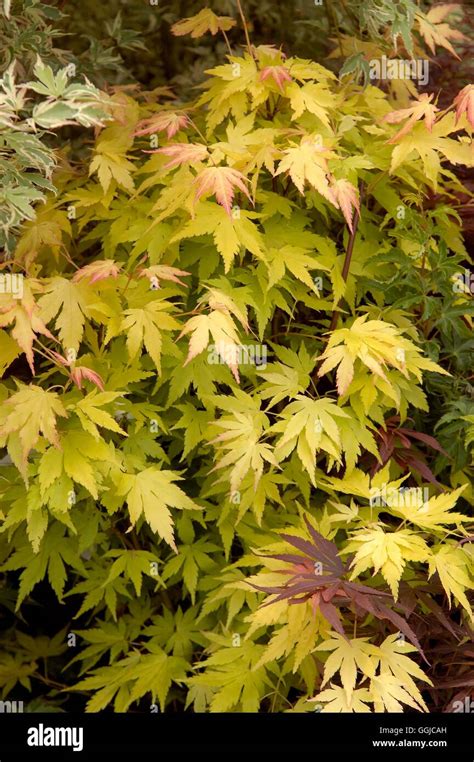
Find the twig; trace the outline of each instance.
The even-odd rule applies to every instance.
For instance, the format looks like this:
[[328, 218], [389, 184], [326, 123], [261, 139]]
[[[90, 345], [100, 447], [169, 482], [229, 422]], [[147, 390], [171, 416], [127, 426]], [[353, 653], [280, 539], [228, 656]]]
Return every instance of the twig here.
[[253, 60], [256, 61], [253, 53], [251, 44], [249, 36], [247, 24], [246, 20], [240, 0], [237, 0], [237, 4], [242, 21], [244, 29], [248, 51]]
[[229, 55], [232, 56], [233, 54], [232, 49], [230, 45], [230, 43], [225, 31], [223, 29], [221, 30], [223, 35], [224, 36], [228, 51], [229, 51]]
[[[349, 273], [351, 260], [360, 217], [359, 211], [356, 208], [354, 216], [353, 227], [350, 237], [341, 274], [344, 282], [346, 282]], [[339, 306], [341, 300], [339, 300], [333, 312], [329, 331], [333, 331], [337, 325], [338, 315], [337, 307]], [[362, 202], [362, 192], [360, 201]]]

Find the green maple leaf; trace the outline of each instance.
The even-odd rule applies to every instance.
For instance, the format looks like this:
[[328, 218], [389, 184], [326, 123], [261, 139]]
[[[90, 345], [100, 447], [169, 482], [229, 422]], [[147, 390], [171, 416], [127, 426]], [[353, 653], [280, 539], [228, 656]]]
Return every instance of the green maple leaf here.
[[47, 324], [56, 316], [55, 327], [59, 332], [59, 338], [65, 349], [73, 349], [77, 354], [82, 339], [86, 317], [89, 316], [89, 309], [96, 300], [90, 287], [84, 282], [75, 282], [62, 277], [58, 276], [51, 279], [45, 289], [46, 293], [38, 301], [41, 319]]
[[185, 238], [212, 234], [216, 247], [223, 259], [225, 272], [229, 271], [235, 257], [241, 248], [248, 249], [256, 258], [265, 259], [263, 238], [256, 225], [251, 221], [259, 215], [240, 209], [237, 217], [229, 216], [223, 208], [218, 204], [210, 202], [202, 202], [196, 205], [195, 215], [193, 219], [182, 227], [180, 231], [171, 239], [171, 243], [179, 241]]
[[162, 341], [161, 330], [177, 330], [182, 326], [167, 312], [174, 306], [165, 301], [156, 300], [149, 303], [143, 308], [127, 309], [119, 330], [127, 334], [127, 349], [131, 362], [135, 359], [143, 345], [152, 358], [159, 373], [161, 373], [161, 353]]
[[172, 681], [184, 681], [187, 666], [187, 662], [182, 658], [168, 655], [160, 648], [149, 644], [150, 653], [145, 654], [135, 651], [113, 665], [100, 668], [74, 686], [72, 690], [92, 690], [97, 691], [87, 704], [87, 712], [97, 712], [105, 708], [115, 697], [114, 708], [116, 712], [125, 712], [133, 702], [150, 692], [153, 702], [158, 698], [162, 710], [164, 710], [165, 703]]
[[170, 507], [191, 510], [199, 510], [199, 508], [174, 482], [183, 478], [174, 472], [150, 467], [137, 474], [120, 474], [115, 489], [117, 495], [126, 497], [131, 522], [133, 527], [142, 515], [153, 530], [159, 534], [176, 552], [177, 550], [174, 538], [173, 523]]
[[38, 554], [33, 554], [28, 543], [15, 551], [1, 568], [5, 571], [23, 568], [24, 570], [20, 577], [20, 585], [16, 607], [17, 611], [22, 602], [35, 586], [39, 582], [47, 575], [50, 583], [59, 600], [62, 599], [67, 576], [66, 565], [86, 574], [81, 558], [77, 555], [76, 546], [77, 542], [65, 536], [66, 527], [58, 522], [51, 525], [44, 536]]
[[4, 403], [0, 428], [0, 437], [17, 434], [21, 446], [23, 463], [25, 461], [29, 453], [39, 440], [40, 433], [50, 442], [59, 448], [59, 438], [56, 426], [56, 417], [67, 417], [67, 413], [59, 396], [54, 392], [47, 391], [36, 385], [23, 386]]

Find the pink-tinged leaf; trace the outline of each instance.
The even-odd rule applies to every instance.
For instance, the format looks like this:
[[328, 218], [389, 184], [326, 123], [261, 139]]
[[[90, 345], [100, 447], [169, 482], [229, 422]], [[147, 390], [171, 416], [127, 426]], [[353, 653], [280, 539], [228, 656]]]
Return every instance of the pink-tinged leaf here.
[[185, 286], [188, 284], [180, 280], [178, 276], [187, 276], [191, 274], [187, 271], [184, 271], [170, 266], [162, 265], [154, 265], [140, 270], [140, 277], [148, 277], [151, 283], [151, 284], [156, 283], [156, 288], [160, 288], [159, 282], [161, 279], [171, 281], [179, 284]]
[[344, 179], [336, 180], [332, 185], [332, 190], [336, 200], [339, 205], [345, 219], [352, 234], [353, 228], [352, 222], [353, 216], [353, 208], [356, 208], [358, 214], [360, 215], [360, 208], [358, 194], [358, 190], [348, 181]]
[[38, 307], [29, 290], [21, 301], [12, 297], [5, 306], [0, 307], [0, 328], [15, 323], [11, 333], [12, 338], [18, 343], [25, 355], [32, 374], [35, 375], [33, 346], [33, 342], [37, 334], [41, 334], [58, 343], [56, 339], [46, 326], [38, 314]]
[[460, 91], [452, 103], [456, 106], [456, 125], [462, 116], [465, 112], [470, 125], [474, 128], [474, 84], [469, 84]]
[[433, 95], [424, 93], [416, 101], [412, 101], [412, 105], [407, 108], [390, 112], [382, 120], [390, 124], [396, 124], [406, 119], [408, 120], [402, 129], [387, 142], [392, 145], [399, 139], [410, 132], [415, 123], [423, 118], [427, 128], [431, 133], [436, 116], [435, 116], [439, 109], [432, 103]]
[[185, 163], [196, 163], [204, 160], [208, 155], [207, 147], [201, 144], [185, 143], [176, 143], [154, 150], [144, 151], [152, 154], [161, 153], [172, 158], [165, 165], [166, 170], [180, 166]]
[[143, 136], [158, 132], [166, 131], [169, 140], [181, 129], [187, 126], [189, 122], [189, 118], [184, 114], [180, 114], [169, 111], [164, 111], [142, 121], [138, 124], [135, 132], [135, 136]]
[[51, 354], [54, 356], [57, 361], [58, 362], [64, 366], [68, 366], [71, 364], [70, 361], [58, 353], [52, 350], [51, 349]]
[[225, 210], [230, 217], [234, 197], [236, 188], [243, 192], [251, 202], [253, 204], [251, 197], [245, 184], [248, 180], [242, 173], [235, 169], [228, 167], [222, 166], [220, 167], [209, 167], [201, 171], [195, 179], [196, 189], [195, 201], [199, 200], [202, 196], [215, 195], [217, 201]]
[[91, 263], [77, 270], [73, 278], [73, 282], [77, 282], [87, 278], [90, 284], [109, 278], [117, 278], [121, 268], [120, 265], [113, 260], [107, 259]]
[[271, 65], [265, 67], [260, 74], [260, 80], [264, 82], [267, 78], [271, 77], [277, 85], [279, 89], [283, 92], [283, 84], [293, 80], [289, 71], [285, 66], [281, 65]]
[[94, 371], [88, 368], [80, 366], [80, 367], [77, 366], [71, 371], [70, 376], [72, 380], [80, 390], [83, 384], [86, 379], [91, 382], [96, 386], [102, 391], [104, 391], [104, 384], [102, 379], [100, 375]]

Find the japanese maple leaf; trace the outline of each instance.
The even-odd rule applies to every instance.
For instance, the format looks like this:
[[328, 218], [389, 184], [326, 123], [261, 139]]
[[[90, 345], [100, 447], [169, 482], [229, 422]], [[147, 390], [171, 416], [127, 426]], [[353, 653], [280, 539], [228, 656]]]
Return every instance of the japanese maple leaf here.
[[171, 281], [185, 286], [187, 284], [180, 280], [178, 276], [185, 276], [190, 275], [190, 273], [171, 266], [161, 265], [154, 265], [140, 270], [140, 277], [147, 277], [150, 279], [152, 286], [156, 283], [155, 288], [160, 288], [159, 281], [161, 279]]
[[406, 123], [399, 132], [388, 141], [389, 144], [393, 144], [400, 138], [410, 132], [414, 124], [423, 118], [427, 128], [431, 133], [435, 118], [435, 113], [440, 110], [431, 102], [434, 95], [423, 93], [417, 101], [412, 101], [412, 105], [408, 108], [394, 111], [386, 115], [383, 120], [391, 124], [395, 124], [407, 119]]
[[169, 140], [181, 129], [185, 127], [189, 123], [189, 119], [186, 115], [168, 111], [164, 111], [155, 115], [140, 122], [134, 134], [137, 136], [141, 136], [159, 132], [165, 131]]
[[214, 342], [215, 350], [229, 367], [237, 382], [239, 384], [238, 359], [240, 341], [236, 326], [230, 315], [218, 310], [214, 310], [208, 315], [196, 315], [189, 319], [177, 339], [191, 332], [188, 354], [184, 366], [207, 348], [211, 336]]
[[435, 54], [435, 46], [438, 45], [443, 47], [459, 60], [461, 60], [457, 54], [449, 41], [450, 39], [460, 41], [467, 39], [463, 33], [458, 30], [452, 28], [446, 23], [439, 23], [450, 13], [455, 10], [460, 9], [461, 5], [449, 3], [435, 6], [425, 15], [417, 14], [416, 17], [419, 27], [419, 31], [432, 53]]
[[154, 150], [144, 152], [147, 153], [162, 153], [171, 157], [171, 160], [164, 165], [167, 170], [181, 165], [185, 163], [194, 163], [204, 160], [208, 155], [207, 147], [201, 144], [185, 143], [176, 143]]
[[100, 375], [94, 371], [88, 368], [81, 366], [76, 366], [71, 372], [71, 378], [75, 384], [79, 389], [82, 389], [83, 382], [87, 379], [89, 381], [99, 388], [102, 391], [104, 391], [104, 386], [103, 381]]
[[260, 80], [265, 81], [269, 77], [271, 77], [277, 85], [279, 89], [283, 92], [283, 83], [287, 81], [293, 81], [290, 73], [286, 67], [281, 65], [271, 65], [265, 67], [260, 74]]
[[91, 284], [104, 279], [117, 277], [121, 268], [119, 264], [113, 260], [109, 259], [104, 260], [99, 260], [89, 264], [77, 270], [72, 280], [76, 282], [86, 278]]
[[196, 191], [195, 200], [199, 200], [202, 196], [215, 195], [217, 201], [225, 210], [230, 217], [236, 187], [240, 190], [253, 202], [244, 182], [248, 182], [247, 178], [239, 171], [230, 167], [221, 166], [219, 167], [209, 167], [201, 171], [196, 177], [195, 182], [197, 187]]
[[340, 207], [351, 233], [353, 232], [352, 217], [352, 212], [353, 206], [360, 215], [360, 208], [357, 189], [348, 181], [344, 179], [336, 180], [331, 187], [336, 200]]
[[456, 125], [464, 112], [466, 114], [467, 118], [472, 127], [474, 128], [474, 84], [469, 84], [460, 91], [452, 103], [456, 106]]
[[372, 614], [379, 619], [386, 619], [393, 623], [421, 652], [421, 647], [415, 634], [404, 617], [393, 608], [398, 608], [404, 614], [408, 613], [407, 607], [401, 602], [395, 602], [387, 592], [345, 579], [348, 572], [352, 557], [343, 564], [338, 546], [316, 531], [305, 517], [305, 523], [311, 540], [281, 532], [280, 537], [300, 553], [271, 554], [271, 558], [289, 564], [288, 568], [277, 570], [288, 578], [279, 586], [258, 585], [249, 580], [249, 585], [272, 596], [269, 600], [262, 604], [262, 608], [283, 600], [293, 604], [310, 601], [314, 612], [319, 610], [335, 631], [345, 637], [345, 631], [339, 613], [340, 609], [353, 605], [363, 612]]
[[25, 294], [22, 300], [11, 298], [7, 295], [2, 299], [0, 296], [0, 327], [4, 327], [15, 323], [14, 327], [11, 332], [11, 335], [16, 341], [25, 354], [32, 374], [35, 373], [34, 365], [33, 342], [37, 334], [42, 334], [55, 341], [57, 341], [38, 314], [39, 309], [29, 289], [25, 287]]
[[104, 383], [102, 377], [94, 371], [84, 366], [76, 366], [75, 361], [69, 360], [58, 353], [54, 351], [51, 352], [55, 359], [64, 366], [71, 368], [69, 376], [75, 385], [80, 389], [82, 389], [83, 382], [87, 379], [98, 387], [102, 391], [104, 391]]
[[281, 160], [275, 175], [287, 171], [300, 193], [304, 194], [305, 183], [307, 182], [338, 208], [338, 203], [329, 185], [327, 174], [327, 158], [331, 157], [331, 152], [319, 142], [306, 135], [301, 141], [299, 145], [286, 149], [284, 158]]
[[411, 429], [400, 426], [400, 417], [396, 415], [386, 419], [385, 424], [375, 432], [375, 437], [379, 451], [380, 461], [376, 461], [371, 470], [371, 474], [375, 474], [392, 458], [402, 468], [404, 473], [417, 471], [429, 482], [439, 485], [438, 481], [427, 464], [424, 456], [415, 445], [418, 442], [439, 452], [449, 458], [447, 454], [436, 439], [430, 435]]
[[59, 449], [60, 444], [58, 432], [56, 426], [56, 418], [68, 416], [61, 400], [57, 394], [43, 389], [35, 385], [23, 386], [4, 402], [4, 416], [0, 426], [0, 436], [18, 434], [20, 440], [22, 452], [22, 460], [25, 464], [29, 453], [34, 447], [38, 441], [41, 433], [46, 440]]
[[174, 24], [171, 28], [172, 33], [176, 36], [181, 36], [189, 34], [194, 38], [201, 37], [208, 31], [214, 36], [220, 31], [227, 31], [236, 25], [236, 21], [231, 17], [227, 16], [217, 16], [210, 8], [205, 8], [194, 16], [183, 19]]

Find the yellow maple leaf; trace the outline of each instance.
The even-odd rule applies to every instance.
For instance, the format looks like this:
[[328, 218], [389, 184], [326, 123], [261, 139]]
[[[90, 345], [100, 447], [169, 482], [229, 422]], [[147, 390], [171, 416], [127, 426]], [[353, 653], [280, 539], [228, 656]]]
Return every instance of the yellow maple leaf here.
[[17, 299], [8, 294], [0, 294], [0, 326], [4, 327], [14, 324], [11, 335], [25, 354], [32, 373], [35, 374], [33, 348], [33, 344], [36, 334], [41, 334], [55, 340], [53, 335], [48, 329], [39, 313], [39, 308], [27, 282], [23, 282], [24, 294], [21, 299]]
[[59, 332], [59, 338], [65, 349], [73, 349], [77, 354], [82, 338], [86, 315], [88, 315], [88, 307], [94, 303], [97, 299], [85, 281], [83, 284], [79, 279], [75, 281], [58, 276], [49, 280], [45, 288], [45, 294], [37, 301], [41, 317], [46, 324], [56, 317], [55, 327]]
[[417, 488], [406, 488], [402, 491], [396, 490], [386, 490], [384, 501], [389, 512], [425, 529], [444, 529], [446, 525], [463, 523], [469, 521], [469, 517], [462, 514], [450, 511], [466, 488], [466, 484], [451, 492], [446, 492], [436, 495], [425, 501], [421, 490]]
[[337, 103], [336, 96], [322, 84], [310, 82], [300, 87], [295, 82], [288, 86], [286, 90], [286, 96], [290, 98], [290, 104], [293, 111], [293, 118], [298, 119], [306, 111], [308, 111], [320, 119], [326, 127], [330, 128], [330, 124], [328, 114], [328, 109], [334, 109]]
[[40, 433], [51, 443], [59, 448], [59, 438], [56, 426], [56, 417], [67, 417], [67, 413], [58, 395], [54, 392], [47, 391], [36, 385], [21, 388], [3, 403], [2, 418], [0, 425], [0, 437], [8, 437], [13, 434], [18, 436], [22, 451], [22, 461], [25, 465], [29, 453], [39, 440]]
[[[413, 707], [427, 711], [427, 707], [417, 686], [412, 677], [431, 685], [432, 683], [415, 661], [409, 658], [406, 654], [415, 653], [417, 649], [396, 634], [388, 636], [378, 648], [380, 660], [380, 674], [378, 678], [383, 682], [387, 677], [394, 686], [396, 679], [417, 705]], [[378, 689], [374, 693], [373, 699], [375, 704], [381, 698]], [[405, 703], [409, 703], [406, 699], [402, 699]]]
[[449, 40], [460, 41], [467, 39], [463, 33], [458, 30], [452, 28], [446, 23], [440, 23], [453, 11], [458, 10], [462, 7], [456, 3], [450, 3], [437, 5], [429, 10], [427, 14], [416, 14], [415, 18], [418, 23], [419, 31], [432, 53], [435, 54], [436, 50], [436, 45], [442, 46], [446, 49], [459, 60], [461, 60], [452, 46]]
[[187, 271], [181, 270], [177, 268], [165, 265], [152, 265], [140, 270], [140, 277], [148, 277], [151, 283], [154, 288], [160, 288], [159, 281], [162, 280], [166, 280], [174, 282], [184, 286], [188, 285], [185, 282], [180, 280], [180, 276], [186, 276], [191, 274]]
[[406, 529], [393, 532], [385, 532], [381, 526], [376, 526], [370, 529], [356, 532], [344, 549], [344, 553], [356, 552], [352, 564], [353, 569], [351, 579], [354, 579], [369, 568], [374, 568], [374, 575], [380, 571], [390, 587], [394, 598], [397, 599], [399, 582], [407, 561], [415, 561], [422, 562], [428, 559], [429, 551], [423, 539], [411, 531]]
[[471, 559], [464, 549], [453, 544], [447, 543], [431, 548], [432, 552], [429, 561], [429, 578], [437, 571], [441, 582], [448, 598], [449, 605], [451, 606], [451, 597], [455, 598], [467, 612], [471, 620], [474, 621], [474, 613], [465, 592], [474, 590], [474, 582], [471, 576], [473, 572]]
[[358, 669], [366, 676], [374, 676], [378, 661], [376, 647], [369, 643], [367, 638], [360, 638], [348, 639], [334, 632], [330, 640], [325, 641], [316, 647], [315, 651], [327, 651], [331, 652], [325, 663], [324, 670], [324, 676], [321, 687], [325, 685], [337, 671], [339, 671], [342, 685], [345, 693], [347, 702], [350, 702], [356, 686]]
[[251, 470], [254, 474], [254, 490], [256, 490], [263, 473], [264, 461], [274, 466], [279, 467], [269, 443], [262, 442], [261, 438], [264, 434], [264, 425], [265, 417], [263, 413], [237, 411], [233, 411], [233, 418], [227, 417], [213, 423], [216, 426], [225, 430], [210, 442], [225, 454], [218, 460], [211, 472], [231, 466], [230, 477], [230, 487], [231, 493], [235, 492], [246, 475]]
[[169, 302], [156, 300], [149, 303], [143, 308], [133, 308], [125, 311], [125, 315], [119, 330], [127, 334], [126, 344], [130, 360], [135, 358], [143, 345], [153, 360], [159, 373], [161, 373], [161, 348], [162, 344], [161, 331], [166, 330], [176, 330], [182, 326], [167, 312], [173, 307]]
[[278, 175], [284, 172], [288, 172], [290, 177], [300, 192], [303, 195], [306, 181], [334, 205], [338, 207], [337, 201], [329, 184], [327, 159], [335, 155], [319, 141], [319, 135], [314, 138], [304, 136], [299, 145], [294, 145], [284, 151], [285, 156], [280, 162], [274, 175]]
[[321, 710], [322, 713], [370, 713], [371, 710], [367, 703], [371, 701], [371, 694], [368, 689], [361, 688], [357, 689], [352, 692], [350, 700], [348, 702], [346, 691], [340, 686], [331, 684], [331, 687], [322, 691], [309, 701], [318, 703], [322, 702], [325, 704]]
[[302, 394], [298, 394], [293, 402], [286, 406], [282, 414], [282, 420], [272, 426], [272, 431], [283, 434], [275, 449], [275, 456], [280, 460], [288, 456], [295, 448], [299, 458], [308, 472], [313, 483], [315, 478], [315, 466], [316, 452], [321, 451], [325, 452], [337, 462], [341, 464], [342, 446], [339, 421], [350, 418], [348, 413], [339, 407], [329, 398], [314, 400]]
[[214, 342], [214, 350], [230, 368], [237, 382], [239, 383], [238, 360], [241, 344], [235, 324], [230, 316], [219, 309], [215, 309], [208, 315], [195, 315], [186, 323], [178, 338], [190, 333], [192, 334], [189, 344], [188, 355], [184, 364], [186, 365], [195, 357], [208, 347], [210, 335]]
[[201, 37], [208, 31], [214, 36], [220, 31], [227, 31], [236, 25], [236, 21], [232, 17], [226, 16], [218, 16], [209, 8], [204, 8], [198, 14], [181, 20], [175, 23], [171, 28], [172, 33], [176, 36], [181, 36], [189, 34], [194, 38]]
[[389, 674], [383, 674], [375, 677], [370, 681], [370, 691], [374, 705], [375, 711], [380, 712], [386, 711], [388, 712], [399, 713], [403, 712], [403, 703], [419, 711], [423, 708], [417, 703], [397, 678]]
[[168, 470], [160, 470], [155, 467], [150, 467], [137, 474], [120, 474], [115, 494], [126, 497], [132, 526], [134, 526], [142, 514], [152, 530], [156, 532], [177, 552], [173, 529], [173, 522], [170, 507], [182, 509], [200, 510], [199, 508], [174, 482], [181, 479], [180, 475]]
[[433, 94], [422, 93], [418, 100], [410, 102], [412, 105], [407, 108], [393, 111], [386, 115], [382, 120], [390, 124], [396, 124], [407, 118], [406, 124], [387, 142], [392, 144], [411, 131], [415, 123], [423, 118], [426, 128], [431, 132], [435, 121], [436, 113], [440, 110], [431, 102], [433, 98]]
[[355, 319], [350, 328], [342, 328], [332, 332], [325, 351], [318, 359], [323, 361], [317, 376], [322, 376], [337, 366], [336, 381], [339, 395], [345, 395], [354, 377], [354, 364], [357, 360], [390, 386], [385, 370], [390, 367], [395, 368], [408, 378], [409, 371], [419, 376], [421, 366], [445, 374], [447, 373], [440, 366], [420, 356], [418, 348], [411, 342], [403, 337], [400, 332], [394, 325], [378, 320], [367, 320], [367, 314]]

